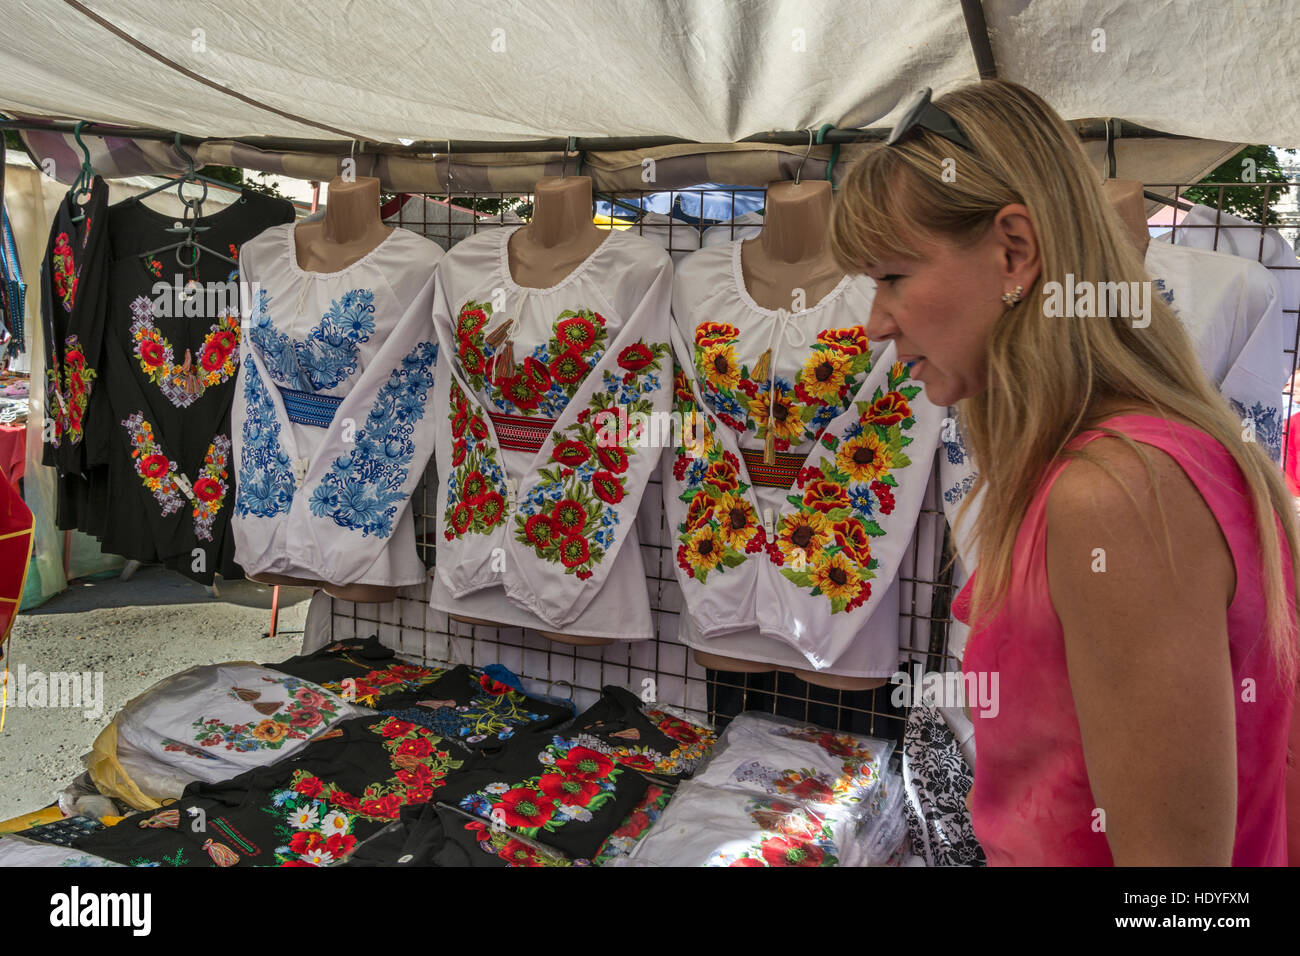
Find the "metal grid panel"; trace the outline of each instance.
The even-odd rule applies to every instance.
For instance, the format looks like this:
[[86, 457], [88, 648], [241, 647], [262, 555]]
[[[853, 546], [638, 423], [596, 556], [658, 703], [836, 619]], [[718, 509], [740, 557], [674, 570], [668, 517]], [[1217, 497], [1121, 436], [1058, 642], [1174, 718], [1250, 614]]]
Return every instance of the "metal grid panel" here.
[[[652, 680], [656, 698], [720, 725], [743, 710], [766, 710], [833, 727], [901, 740], [908, 706], [895, 707], [891, 684], [872, 691], [838, 691], [811, 685], [788, 673], [745, 674], [705, 671], [675, 637], [682, 601], [674, 570], [674, 552], [662, 505], [661, 485], [656, 475], [647, 487], [637, 520], [656, 637], [652, 640], [581, 648], [552, 641], [528, 630], [469, 624], [428, 609], [421, 588], [407, 590], [391, 605], [358, 605], [332, 600], [329, 617], [332, 638], [374, 633], [404, 654], [431, 662], [504, 663], [542, 693], [570, 691], [579, 708], [589, 705], [607, 683], [643, 691]], [[912, 541], [900, 567], [899, 670], [945, 671], [959, 668], [958, 650], [949, 647], [950, 606], [954, 596], [946, 522], [940, 504], [937, 459]], [[470, 218], [427, 196], [413, 196], [389, 222], [421, 233], [447, 249], [470, 233], [515, 224], [504, 215]], [[432, 462], [413, 499], [419, 550], [428, 568], [436, 565], [436, 471]], [[675, 259], [702, 246], [708, 225], [670, 221], [650, 228]], [[1283, 303], [1289, 324], [1288, 366], [1294, 374], [1300, 335], [1296, 327], [1300, 301]], [[455, 198], [503, 200], [525, 195], [504, 193], [453, 193]], [[712, 227], [723, 241], [734, 239], [744, 228], [729, 222]], [[730, 189], [733, 211], [738, 193], [762, 194], [763, 190]], [[1190, 184], [1150, 184], [1180, 193]], [[1286, 232], [1300, 227], [1300, 217], [1276, 227]], [[703, 197], [704, 190], [678, 190], [671, 198], [693, 194]], [[631, 228], [644, 235], [647, 227], [641, 221]]]

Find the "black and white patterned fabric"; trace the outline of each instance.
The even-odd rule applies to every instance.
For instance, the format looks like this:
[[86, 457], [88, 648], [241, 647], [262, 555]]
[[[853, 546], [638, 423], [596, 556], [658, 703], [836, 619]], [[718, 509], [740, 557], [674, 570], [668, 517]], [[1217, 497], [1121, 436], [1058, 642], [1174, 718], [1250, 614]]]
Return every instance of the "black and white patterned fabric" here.
[[927, 866], [984, 866], [986, 860], [973, 831], [966, 798], [973, 782], [972, 770], [963, 757], [955, 737], [937, 708], [931, 704], [921, 704], [911, 708], [905, 730], [903, 754], [903, 775], [906, 799], [905, 805], [912, 854], [924, 860]]

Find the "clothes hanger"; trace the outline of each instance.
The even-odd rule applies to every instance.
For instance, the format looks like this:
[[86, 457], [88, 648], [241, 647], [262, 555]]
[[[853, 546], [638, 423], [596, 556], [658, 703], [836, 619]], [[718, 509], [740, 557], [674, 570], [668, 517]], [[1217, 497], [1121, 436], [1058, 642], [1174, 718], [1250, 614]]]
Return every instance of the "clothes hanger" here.
[[[190, 269], [196, 266], [202, 253], [206, 253], [233, 265], [238, 266], [237, 260], [194, 240], [195, 233], [206, 231], [212, 227], [195, 225], [201, 215], [201, 207], [208, 194], [208, 182], [225, 187], [229, 184], [198, 174], [195, 170], [193, 157], [188, 154], [181, 145], [179, 132], [175, 139], [175, 147], [188, 164], [185, 175], [176, 180], [150, 190], [133, 198], [137, 201], [147, 196], [175, 186], [185, 210], [181, 224], [167, 229], [168, 233], [185, 234], [184, 239], [141, 254], [146, 259], [168, 251], [175, 250], [177, 262], [184, 269]], [[203, 186], [203, 195], [193, 200], [185, 198], [183, 190], [187, 182], [200, 182]], [[182, 251], [191, 249], [194, 254], [188, 263], [182, 256]]]
[[91, 162], [89, 150], [82, 140], [80, 135], [82, 128], [86, 125], [86, 121], [79, 121], [74, 129], [74, 138], [83, 155], [83, 161], [77, 176], [72, 185], [71, 190], [74, 202], [82, 206], [82, 210], [70, 220], [74, 223], [80, 222], [86, 219], [86, 214], [82, 197], [91, 197], [93, 181], [97, 174]]

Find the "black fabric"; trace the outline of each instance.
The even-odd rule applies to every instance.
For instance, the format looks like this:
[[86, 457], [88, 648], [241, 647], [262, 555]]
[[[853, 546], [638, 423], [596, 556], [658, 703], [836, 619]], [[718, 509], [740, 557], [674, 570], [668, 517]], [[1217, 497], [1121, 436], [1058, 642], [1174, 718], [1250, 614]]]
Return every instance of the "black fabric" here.
[[60, 476], [56, 522], [61, 529], [89, 530], [88, 514], [93, 484], [92, 473], [107, 461], [108, 438], [104, 424], [109, 404], [104, 396], [103, 344], [109, 306], [108, 291], [109, 258], [108, 187], [100, 177], [94, 178], [86, 205], [79, 205], [71, 189], [61, 200], [53, 220], [46, 252], [41, 264], [41, 305], [46, 371], [45, 383], [32, 383], [44, 389], [45, 418], [42, 463], [56, 468]]
[[[337, 862], [398, 817], [403, 809], [434, 801], [453, 776], [467, 764], [462, 755], [445, 749], [445, 742], [421, 728], [390, 718], [369, 716], [342, 721], [287, 758], [216, 784], [197, 782], [187, 787], [180, 801], [163, 811], [149, 811], [127, 817], [116, 826], [74, 842], [75, 848], [130, 865], [215, 866], [223, 860], [234, 866], [308, 865], [312, 850], [330, 846], [329, 837], [336, 836], [328, 863]], [[332, 834], [322, 826], [328, 815], [341, 812], [347, 825]], [[175, 826], [152, 828], [145, 823], [172, 809]], [[289, 821], [290, 813], [305, 812], [313, 827], [299, 827]], [[204, 829], [196, 831], [190, 807], [203, 811]], [[210, 839], [226, 849], [214, 851], [204, 844]]]
[[449, 846], [443, 820], [448, 811], [431, 804], [403, 808], [399, 820], [385, 826], [381, 831], [358, 846], [345, 865], [363, 867], [391, 867], [465, 866], [470, 864], [469, 854], [462, 848], [453, 844]]
[[492, 747], [524, 730], [535, 731], [556, 727], [572, 717], [567, 707], [527, 696], [481, 672], [461, 664], [443, 675], [435, 682], [419, 690], [419, 700], [406, 704], [397, 695], [381, 698], [381, 713], [413, 722], [469, 749]]
[[[478, 751], [479, 763], [452, 778], [439, 794], [438, 801], [471, 813], [490, 826], [495, 814], [499, 826], [555, 850], [572, 859], [590, 860], [643, 797], [649, 784], [641, 772], [620, 766], [610, 757], [577, 744], [573, 739], [546, 731], [520, 732], [498, 746]], [[473, 858], [475, 865], [496, 865], [489, 853]], [[585, 820], [560, 811], [560, 806], [568, 804]]]
[[717, 737], [708, 729], [643, 704], [637, 696], [622, 687], [610, 685], [603, 688], [602, 697], [564, 730], [584, 745], [609, 754], [621, 764], [654, 776], [670, 785], [680, 777], [689, 777], [712, 750]]
[[360, 706], [386, 710], [412, 707], [429, 696], [428, 688], [447, 672], [443, 669], [414, 664], [396, 657], [393, 650], [382, 645], [376, 636], [339, 640], [311, 654], [298, 656], [266, 666], [318, 684]]
[[[109, 471], [110, 508], [102, 532], [104, 550], [145, 562], [159, 562], [202, 583], [210, 584], [216, 571], [229, 578], [242, 577], [228, 525], [235, 497], [235, 472], [230, 435], [230, 409], [234, 395], [239, 333], [238, 269], [220, 257], [202, 252], [193, 267], [182, 267], [173, 251], [147, 255], [182, 238], [168, 230], [175, 221], [131, 199], [109, 208], [111, 260], [109, 287], [110, 318], [105, 340], [106, 390], [111, 403]], [[196, 242], [235, 259], [243, 242], [274, 225], [291, 222], [295, 215], [290, 202], [248, 192], [221, 212], [197, 220]], [[181, 296], [191, 282], [197, 283], [195, 295]], [[151, 436], [143, 445], [146, 425]]]

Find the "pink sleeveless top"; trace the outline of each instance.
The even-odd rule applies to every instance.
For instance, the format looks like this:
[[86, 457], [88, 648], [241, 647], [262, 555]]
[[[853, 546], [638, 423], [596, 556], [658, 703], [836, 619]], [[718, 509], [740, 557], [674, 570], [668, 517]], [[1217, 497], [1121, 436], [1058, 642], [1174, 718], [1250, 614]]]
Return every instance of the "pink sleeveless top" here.
[[[1063, 630], [1050, 599], [1046, 562], [1046, 504], [1051, 485], [1068, 462], [1054, 462], [1029, 507], [1015, 543], [1012, 578], [1005, 603], [988, 625], [969, 636], [961, 667], [966, 674], [999, 672], [998, 712], [989, 718], [973, 707], [976, 767], [972, 797], [973, 827], [991, 865], [1052, 866], [1114, 865], [1105, 834], [1092, 829], [1096, 804], [1091, 793], [1066, 663]], [[1237, 587], [1228, 612], [1228, 632], [1234, 688], [1237, 753], [1237, 818], [1232, 864], [1236, 866], [1287, 865], [1286, 805], [1286, 758], [1295, 687], [1279, 679], [1264, 632], [1265, 609], [1255, 521], [1244, 477], [1224, 446], [1206, 434], [1183, 424], [1146, 415], [1120, 415], [1102, 423], [1169, 454], [1182, 466], [1219, 522], [1235, 564]], [[953, 614], [965, 623], [969, 620], [972, 577], [953, 604]], [[1242, 701], [1242, 679], [1256, 680], [1256, 701]], [[1076, 436], [1067, 446], [1073, 449], [1103, 435], [1093, 430]], [[1291, 574], [1291, 555], [1284, 545], [1284, 571]]]

